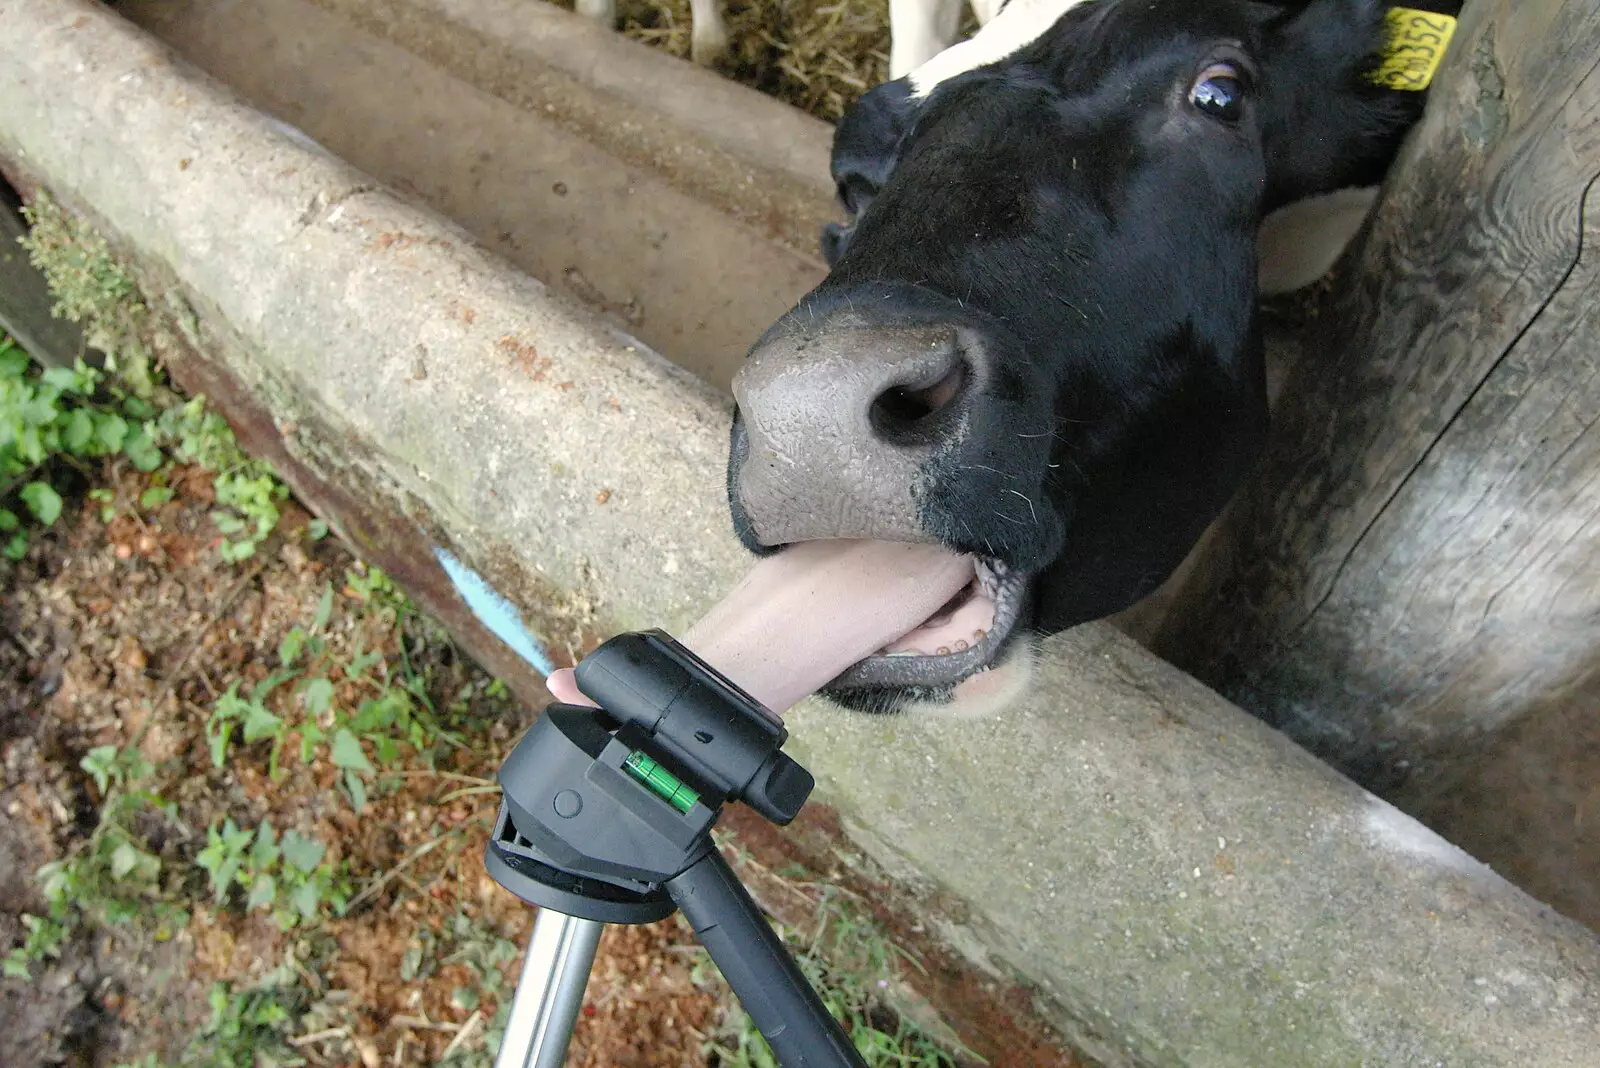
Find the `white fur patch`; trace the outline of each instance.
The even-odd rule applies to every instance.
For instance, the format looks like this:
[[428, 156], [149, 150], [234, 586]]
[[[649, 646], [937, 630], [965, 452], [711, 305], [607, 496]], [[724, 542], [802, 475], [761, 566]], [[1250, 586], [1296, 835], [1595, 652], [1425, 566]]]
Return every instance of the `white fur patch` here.
[[950, 47], [957, 37], [964, 0], [889, 0], [891, 30], [890, 79], [902, 77]]
[[1260, 291], [1267, 295], [1291, 292], [1315, 282], [1330, 270], [1363, 224], [1377, 197], [1378, 187], [1352, 187], [1324, 195], [1305, 198], [1278, 209], [1264, 219], [1258, 234], [1258, 272]]
[[1087, 0], [1009, 0], [1001, 10], [970, 39], [948, 48], [910, 73], [909, 79], [913, 97], [925, 97], [940, 83], [967, 72], [1003, 59], [1036, 40], [1048, 30], [1069, 10]]

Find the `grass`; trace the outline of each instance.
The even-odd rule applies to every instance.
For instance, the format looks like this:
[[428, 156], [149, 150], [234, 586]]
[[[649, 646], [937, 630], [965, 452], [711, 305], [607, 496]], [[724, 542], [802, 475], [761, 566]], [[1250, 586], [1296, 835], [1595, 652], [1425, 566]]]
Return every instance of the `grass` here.
[[[730, 38], [730, 52], [717, 69], [732, 79], [772, 95], [828, 121], [837, 121], [860, 95], [887, 78], [889, 41], [888, 6], [881, 0], [726, 0], [724, 7]], [[689, 57], [691, 20], [688, 0], [623, 0], [618, 6], [620, 32], [680, 57]], [[572, 0], [558, 0], [570, 9]]]

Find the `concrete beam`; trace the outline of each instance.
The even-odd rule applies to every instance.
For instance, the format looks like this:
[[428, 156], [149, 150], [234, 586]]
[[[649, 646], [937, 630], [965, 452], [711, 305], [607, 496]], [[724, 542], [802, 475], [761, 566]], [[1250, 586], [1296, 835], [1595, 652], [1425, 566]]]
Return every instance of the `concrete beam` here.
[[[474, 245], [461, 230], [400, 200], [360, 173], [237, 102], [99, 5], [75, 0], [0, 0], [0, 164], [85, 214], [137, 265], [173, 335], [167, 353], [179, 382], [208, 392], [310, 502], [417, 595], [529, 701], [539, 699], [538, 676], [471, 612], [434, 554], [445, 549], [522, 608], [526, 626], [547, 649], [644, 624], [680, 629], [747, 564], [728, 530], [720, 486], [728, 413], [726, 398]], [[1043, 1013], [1105, 1064], [1166, 1066], [1481, 1065], [1593, 1066], [1600, 1043], [1600, 942], [1109, 628], [1091, 625], [1046, 641], [1033, 695], [1003, 719], [976, 723], [870, 719], [807, 706], [792, 716], [796, 754], [812, 767], [858, 843], [930, 901], [928, 921], [977, 962], [1036, 986]]]
[[726, 389], [753, 339], [826, 274], [817, 246], [820, 227], [837, 211], [827, 168], [832, 128], [794, 109], [552, 6], [527, 0], [256, 0], [248, 4], [218, 4], [207, 0], [121, 0], [117, 9], [259, 109], [294, 126], [384, 185], [411, 195], [460, 224], [482, 244], [562, 293], [607, 311], [615, 324], [674, 361]]

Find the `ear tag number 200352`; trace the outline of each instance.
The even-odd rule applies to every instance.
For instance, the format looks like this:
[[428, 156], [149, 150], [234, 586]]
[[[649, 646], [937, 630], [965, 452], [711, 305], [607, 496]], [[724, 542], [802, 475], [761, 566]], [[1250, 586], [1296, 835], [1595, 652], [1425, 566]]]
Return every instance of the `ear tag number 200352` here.
[[1371, 76], [1374, 83], [1392, 90], [1419, 91], [1427, 89], [1443, 59], [1456, 27], [1457, 20], [1450, 16], [1403, 7], [1393, 7], [1388, 10], [1385, 20], [1389, 38], [1379, 65]]

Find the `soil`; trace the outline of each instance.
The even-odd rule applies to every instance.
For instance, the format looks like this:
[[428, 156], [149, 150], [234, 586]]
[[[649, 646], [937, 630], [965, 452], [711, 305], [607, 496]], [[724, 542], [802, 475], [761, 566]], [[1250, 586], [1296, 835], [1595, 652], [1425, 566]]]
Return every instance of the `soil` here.
[[[481, 1058], [485, 1031], [511, 990], [534, 912], [488, 879], [479, 860], [496, 804], [491, 776], [531, 714], [494, 695], [493, 683], [422, 619], [399, 613], [359, 589], [362, 567], [340, 543], [304, 537], [309, 516], [291, 503], [279, 530], [250, 561], [227, 565], [218, 556], [209, 475], [179, 469], [174, 500], [148, 511], [135, 507], [149, 477], [110, 466], [95, 479], [116, 494], [118, 517], [105, 524], [99, 502], [79, 498], [18, 564], [0, 563], [0, 813], [0, 952], [23, 942], [22, 915], [44, 912], [36, 870], [86, 849], [104, 799], [79, 762], [93, 746], [137, 744], [172, 815], [142, 814], [133, 830], [162, 861], [161, 897], [186, 907], [187, 921], [171, 932], [147, 922], [82, 927], [54, 959], [33, 964], [31, 980], [0, 979], [0, 1032], [7, 1035], [6, 1065], [115, 1065], [152, 1053], [173, 1063], [208, 1016], [206, 993], [219, 981], [246, 990], [288, 959], [300, 973], [293, 996], [307, 1011], [295, 1052], [311, 1064], [434, 1064], [450, 1049]], [[322, 666], [331, 677], [360, 650], [382, 654], [365, 682], [339, 678], [337, 701], [355, 704], [400, 669], [402, 640], [437, 709], [456, 705], [448, 724], [467, 744], [406, 751], [396, 773], [382, 765], [366, 809], [358, 817], [327, 760], [283, 757], [281, 782], [269, 777], [269, 744], [236, 745], [221, 769], [212, 765], [204, 729], [215, 699], [238, 679], [249, 686], [279, 668], [279, 644], [294, 625], [309, 626], [328, 587], [335, 591]], [[726, 1009], [716, 992], [698, 989], [689, 978], [690, 934], [674, 919], [646, 928], [610, 928], [603, 940], [569, 1062], [589, 1068], [702, 1065], [701, 1046]], [[195, 860], [208, 828], [229, 817], [245, 828], [264, 821], [322, 840], [360, 900], [345, 918], [327, 920], [315, 934], [284, 930], [267, 913], [214, 903]], [[292, 698], [288, 686], [274, 690], [268, 706], [287, 716]]]

